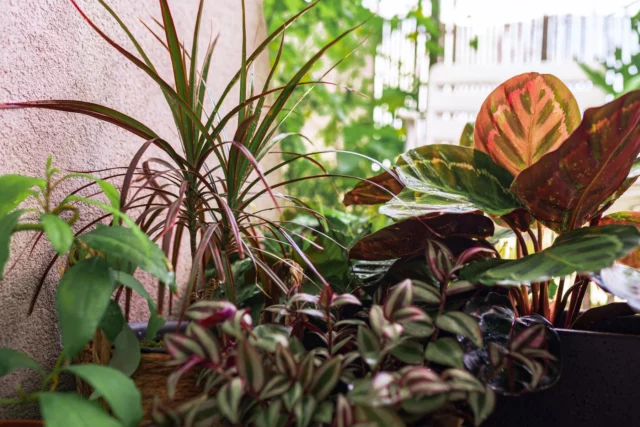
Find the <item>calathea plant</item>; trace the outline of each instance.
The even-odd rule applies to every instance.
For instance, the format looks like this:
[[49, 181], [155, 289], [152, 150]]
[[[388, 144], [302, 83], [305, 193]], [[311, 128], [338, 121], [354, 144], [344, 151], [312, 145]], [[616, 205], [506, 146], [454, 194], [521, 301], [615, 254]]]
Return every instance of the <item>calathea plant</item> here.
[[[492, 390], [464, 368], [462, 346], [454, 336], [464, 337], [474, 349], [482, 348], [483, 342], [480, 329], [473, 316], [445, 308], [447, 287], [407, 280], [376, 294], [374, 302], [364, 296], [362, 301], [353, 294], [336, 294], [327, 285], [318, 296], [302, 293], [296, 286], [277, 304], [266, 309], [277, 315], [275, 323], [253, 326], [246, 310], [240, 310], [228, 301], [204, 301], [194, 304], [187, 313], [190, 322], [185, 334], [170, 334], [165, 339], [177, 371], [169, 379], [170, 389], [185, 372], [194, 369], [201, 370], [202, 395], [173, 410], [157, 408], [154, 418], [158, 424], [169, 426], [226, 425], [286, 426], [328, 425], [349, 426], [370, 423], [377, 425], [426, 425], [438, 421], [441, 425], [457, 425], [464, 420], [470, 424], [480, 424], [492, 411], [495, 399]], [[521, 342], [519, 351], [534, 362], [552, 357], [544, 350], [545, 340], [535, 342], [517, 335]], [[442, 266], [442, 283], [446, 283], [459, 263]], [[474, 254], [468, 252], [459, 258], [459, 262]], [[528, 349], [535, 349], [535, 354], [527, 354]]]
[[[134, 221], [120, 211], [120, 197], [118, 191], [109, 183], [85, 174], [68, 174], [60, 176], [61, 172], [53, 167], [49, 157], [44, 179], [17, 175], [0, 175], [0, 278], [4, 273], [9, 256], [11, 238], [14, 233], [42, 232], [58, 254], [68, 258], [67, 265], [56, 290], [56, 308], [62, 340], [63, 350], [51, 373], [46, 373], [32, 357], [13, 349], [0, 347], [0, 377], [22, 368], [37, 370], [42, 376], [41, 390], [25, 391], [18, 384], [16, 398], [0, 399], [0, 404], [12, 405], [38, 401], [47, 426], [79, 425], [69, 422], [70, 412], [89, 425], [115, 425], [137, 426], [143, 416], [140, 394], [128, 376], [134, 372], [140, 360], [140, 348], [135, 334], [126, 322], [117, 300], [117, 289], [122, 286], [131, 289], [147, 299], [151, 315], [149, 322], [148, 336], [153, 337], [165, 321], [157, 312], [156, 303], [133, 274], [138, 269], [146, 272], [176, 291], [173, 269], [161, 249], [147, 237]], [[106, 338], [110, 352], [112, 342], [115, 347], [108, 367], [90, 364], [69, 366], [69, 362], [97, 335]], [[87, 382], [106, 403], [115, 417], [110, 416], [97, 402], [86, 400], [74, 393], [56, 392], [62, 373], [70, 373]], [[100, 187], [109, 204], [72, 194], [56, 202], [59, 185], [68, 180], [80, 178], [92, 181]], [[96, 205], [114, 220], [111, 225], [98, 224], [93, 230], [74, 233], [72, 227], [80, 217], [81, 204]]]
[[[628, 301], [629, 306], [640, 310], [637, 288], [640, 278], [637, 261], [640, 233], [637, 228], [637, 214], [625, 212], [604, 216], [613, 203], [636, 181], [640, 173], [640, 91], [632, 92], [602, 107], [587, 109], [581, 121], [579, 107], [569, 89], [555, 76], [527, 73], [509, 79], [489, 95], [476, 118], [472, 146], [438, 145], [423, 146], [401, 155], [394, 168], [355, 187], [345, 198], [345, 204], [384, 204], [380, 210], [400, 222], [364, 238], [351, 249], [351, 258], [370, 261], [395, 260], [395, 269], [424, 253], [430, 239], [438, 241], [454, 255], [468, 248], [476, 248], [476, 256], [455, 272], [455, 282], [481, 293], [480, 300], [469, 301], [465, 310], [480, 320], [485, 336], [496, 336], [496, 320], [514, 326], [503, 331], [502, 350], [487, 348], [481, 359], [497, 361], [514, 349], [511, 334], [517, 324], [545, 323], [548, 337], [551, 324], [570, 326], [576, 324], [587, 286], [592, 281]], [[492, 221], [515, 235], [518, 259], [503, 259], [494, 245], [505, 232], [495, 233]], [[504, 295], [485, 298], [482, 284]], [[534, 377], [540, 372], [538, 367], [526, 363], [522, 366]], [[517, 384], [502, 381], [504, 391], [518, 392]], [[614, 307], [618, 313], [628, 314], [629, 308], [623, 304]], [[433, 268], [428, 268], [421, 276], [434, 276]], [[433, 256], [427, 252], [424, 264]], [[468, 359], [470, 370], [475, 363]]]

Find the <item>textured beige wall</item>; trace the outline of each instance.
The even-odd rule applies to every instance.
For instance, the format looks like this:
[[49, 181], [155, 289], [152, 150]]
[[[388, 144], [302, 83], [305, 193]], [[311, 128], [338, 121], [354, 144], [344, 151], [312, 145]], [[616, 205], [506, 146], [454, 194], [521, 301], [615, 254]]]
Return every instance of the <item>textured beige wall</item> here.
[[[148, 77], [129, 63], [89, 28], [67, 0], [0, 0], [0, 102], [39, 99], [75, 99], [105, 104], [139, 119], [169, 141], [176, 141], [171, 118], [161, 93]], [[48, 154], [52, 153], [59, 168], [93, 170], [125, 165], [143, 141], [139, 138], [117, 128], [80, 115], [32, 110], [0, 111], [0, 173], [41, 174]], [[42, 244], [0, 283], [0, 347], [12, 347], [23, 351], [35, 358], [47, 369], [52, 365], [59, 351], [59, 342], [54, 306], [55, 274], [50, 277], [31, 317], [26, 316], [29, 301], [38, 278], [53, 253], [46, 245]], [[241, 22], [240, 0], [207, 0], [204, 13], [202, 55], [210, 33], [220, 34], [210, 75], [210, 86], [216, 98], [224, 84], [240, 67]], [[158, 2], [154, 0], [110, 0], [109, 4], [117, 11], [145, 47], [150, 47], [150, 56], [163, 76], [170, 80], [171, 72], [164, 50], [140, 24], [138, 18], [151, 22], [150, 17], [160, 18]], [[95, 0], [77, 0], [89, 16], [110, 35], [129, 49], [133, 48], [119, 28]], [[180, 32], [190, 42], [198, 0], [172, 0], [170, 4]], [[261, 0], [247, 0], [248, 34], [251, 47], [264, 36]], [[37, 377], [30, 372], [22, 371], [0, 380], [0, 397], [12, 395], [19, 380], [30, 390], [37, 385]], [[38, 412], [17, 408], [0, 408], [0, 419], [28, 416]], [[255, 70], [257, 82], [263, 81], [268, 70], [268, 59], [264, 56]], [[142, 301], [137, 301], [134, 321], [144, 318], [146, 307]], [[20, 236], [13, 241], [14, 253], [28, 243], [26, 236]]]

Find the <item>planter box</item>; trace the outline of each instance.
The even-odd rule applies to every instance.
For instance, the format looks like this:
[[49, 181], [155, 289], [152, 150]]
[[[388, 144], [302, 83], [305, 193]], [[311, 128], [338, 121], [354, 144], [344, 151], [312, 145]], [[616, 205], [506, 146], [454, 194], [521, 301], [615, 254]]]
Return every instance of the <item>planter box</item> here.
[[572, 331], [559, 329], [562, 347], [562, 374], [558, 383], [550, 389], [517, 397], [498, 397], [496, 410], [483, 426], [545, 427], [596, 426], [614, 427], [640, 425], [638, 414], [638, 406], [640, 402], [640, 336], [608, 333], [613, 330], [639, 333], [640, 317], [633, 316], [628, 318], [614, 319], [608, 323], [599, 325], [598, 329], [605, 332]]

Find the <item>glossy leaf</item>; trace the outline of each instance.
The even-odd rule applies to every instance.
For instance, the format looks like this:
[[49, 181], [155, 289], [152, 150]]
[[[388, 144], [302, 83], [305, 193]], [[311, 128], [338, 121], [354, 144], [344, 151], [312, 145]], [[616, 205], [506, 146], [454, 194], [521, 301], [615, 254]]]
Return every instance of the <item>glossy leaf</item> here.
[[111, 368], [99, 365], [84, 364], [86, 365], [74, 365], [66, 367], [63, 370], [83, 379], [108, 403], [114, 415], [122, 422], [124, 426], [131, 427], [138, 426], [143, 417], [142, 400], [140, 393], [131, 379], [121, 372]]
[[608, 268], [602, 270], [596, 274], [592, 274], [591, 277], [597, 284], [609, 292], [618, 297], [626, 300], [628, 305], [638, 312], [640, 312], [640, 270], [625, 266], [625, 265], [616, 264]]
[[50, 214], [45, 214], [41, 216], [40, 221], [44, 228], [45, 235], [59, 255], [65, 255], [70, 249], [74, 239], [73, 231], [67, 222], [56, 215]]
[[552, 246], [540, 252], [515, 260], [506, 260], [490, 259], [470, 264], [462, 269], [460, 277], [474, 283], [511, 285], [515, 285], [538, 282], [577, 273], [586, 273], [595, 272], [612, 265], [614, 261], [624, 256], [640, 245], [640, 231], [632, 226], [608, 225], [604, 226], [577, 229], [566, 233], [557, 238]]
[[93, 257], [75, 265], [65, 272], [58, 286], [56, 293], [56, 306], [65, 356], [70, 360], [91, 340], [110, 302], [115, 285], [108, 263], [99, 257]]
[[494, 224], [490, 219], [482, 215], [467, 213], [465, 214], [442, 214], [428, 215], [421, 217], [410, 218], [382, 229], [359, 240], [349, 252], [349, 258], [372, 261], [376, 261], [401, 258], [421, 251], [426, 248], [428, 240], [435, 237], [450, 237], [459, 236], [483, 239], [494, 234]]
[[8, 348], [0, 348], [0, 377], [7, 375], [17, 370], [26, 368], [35, 370], [40, 372], [43, 370], [34, 359], [24, 353]]
[[42, 179], [28, 177], [21, 175], [8, 174], [0, 176], [0, 218], [12, 211], [23, 201], [31, 195], [34, 194], [32, 188], [36, 186], [44, 188], [47, 182]]
[[558, 148], [560, 144], [568, 138], [580, 123], [580, 110], [576, 100], [571, 92], [561, 80], [551, 74], [541, 74], [532, 72], [519, 75], [511, 78], [494, 90], [483, 103], [475, 123], [474, 147], [488, 154], [494, 162], [503, 167], [516, 176], [525, 169], [537, 162], [543, 155]]
[[607, 200], [623, 185], [640, 151], [640, 91], [635, 91], [621, 97], [601, 107], [588, 109], [584, 115], [583, 121], [573, 134], [556, 150], [545, 155], [536, 163], [521, 173], [513, 183], [512, 190], [537, 220], [557, 231], [565, 231], [579, 227], [590, 220], [599, 209], [601, 204]]
[[344, 195], [343, 203], [345, 206], [358, 205], [370, 205], [381, 204], [393, 199], [393, 196], [397, 195], [403, 190], [404, 186], [399, 180], [390, 173], [385, 171], [385, 172], [360, 182], [350, 191]]
[[407, 188], [400, 193], [397, 198], [389, 202], [380, 211], [394, 218], [417, 216], [435, 212], [453, 212], [457, 213], [470, 212], [478, 209], [490, 214], [504, 215], [521, 206], [519, 202], [509, 189], [513, 180], [512, 175], [506, 170], [495, 164], [487, 154], [471, 148], [449, 145], [427, 145], [407, 152], [400, 157], [396, 164], [396, 169], [400, 178]]
[[434, 324], [439, 328], [445, 331], [462, 336], [468, 339], [478, 347], [482, 347], [482, 334], [477, 322], [474, 318], [462, 312], [448, 312], [437, 317]]
[[10, 256], [10, 246], [12, 234], [22, 212], [23, 211], [15, 211], [0, 217], [0, 280], [3, 279], [4, 268]]
[[105, 226], [99, 227], [87, 233], [80, 236], [79, 239], [85, 243], [91, 248], [95, 249], [105, 254], [109, 260], [120, 260], [128, 263], [132, 263], [165, 283], [174, 283], [174, 274], [166, 257], [162, 250], [146, 236], [142, 237], [129, 228], [114, 225], [109, 227]]
[[102, 407], [99, 402], [86, 400], [74, 392], [63, 393], [59, 392], [45, 392], [40, 394], [38, 399], [43, 420], [45, 421], [47, 427], [122, 427], [122, 423], [111, 417]]
[[[618, 212], [602, 218], [599, 225], [619, 224], [620, 225], [633, 225], [640, 229], [640, 212]], [[640, 268], [640, 248], [638, 248], [619, 260], [618, 262], [634, 268]]]
[[447, 338], [441, 338], [434, 342], [430, 342], [427, 347], [425, 355], [426, 359], [430, 362], [434, 362], [446, 366], [464, 369], [463, 358], [463, 350], [455, 338], [445, 337]]

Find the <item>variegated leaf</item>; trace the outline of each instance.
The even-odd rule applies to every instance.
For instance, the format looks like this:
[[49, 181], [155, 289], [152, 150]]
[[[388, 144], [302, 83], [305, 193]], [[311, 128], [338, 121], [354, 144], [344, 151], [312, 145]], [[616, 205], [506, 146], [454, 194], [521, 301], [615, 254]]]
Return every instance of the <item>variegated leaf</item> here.
[[565, 84], [553, 75], [531, 72], [512, 77], [497, 88], [487, 97], [480, 110], [475, 123], [474, 147], [488, 154], [499, 165], [510, 171], [514, 176], [535, 163], [545, 154], [554, 150], [571, 135], [580, 123], [580, 111], [576, 100]]
[[599, 211], [602, 204], [611, 198], [625, 182], [640, 151], [640, 90], [627, 94], [601, 107], [588, 109], [585, 113], [583, 121], [573, 134], [556, 150], [545, 155], [535, 164], [522, 172], [512, 184], [512, 190], [537, 220], [557, 231], [565, 231], [580, 227], [588, 221]]
[[385, 171], [383, 173], [367, 179], [358, 183], [352, 190], [345, 194], [343, 201], [344, 206], [359, 205], [372, 205], [385, 203], [401, 192], [404, 186], [394, 175]]
[[420, 147], [403, 154], [396, 163], [396, 169], [400, 178], [407, 188], [394, 199], [381, 208], [381, 212], [394, 218], [403, 218], [437, 212], [448, 212], [461, 213], [479, 210], [496, 215], [504, 215], [521, 206], [519, 202], [509, 189], [514, 177], [506, 170], [494, 163], [488, 155], [478, 150], [458, 146], [437, 144]]
[[[618, 224], [621, 225], [633, 225], [640, 229], [640, 212], [619, 212], [607, 216], [601, 219], [600, 225]], [[619, 260], [618, 262], [634, 268], [640, 268], [640, 248], [638, 248]]]

